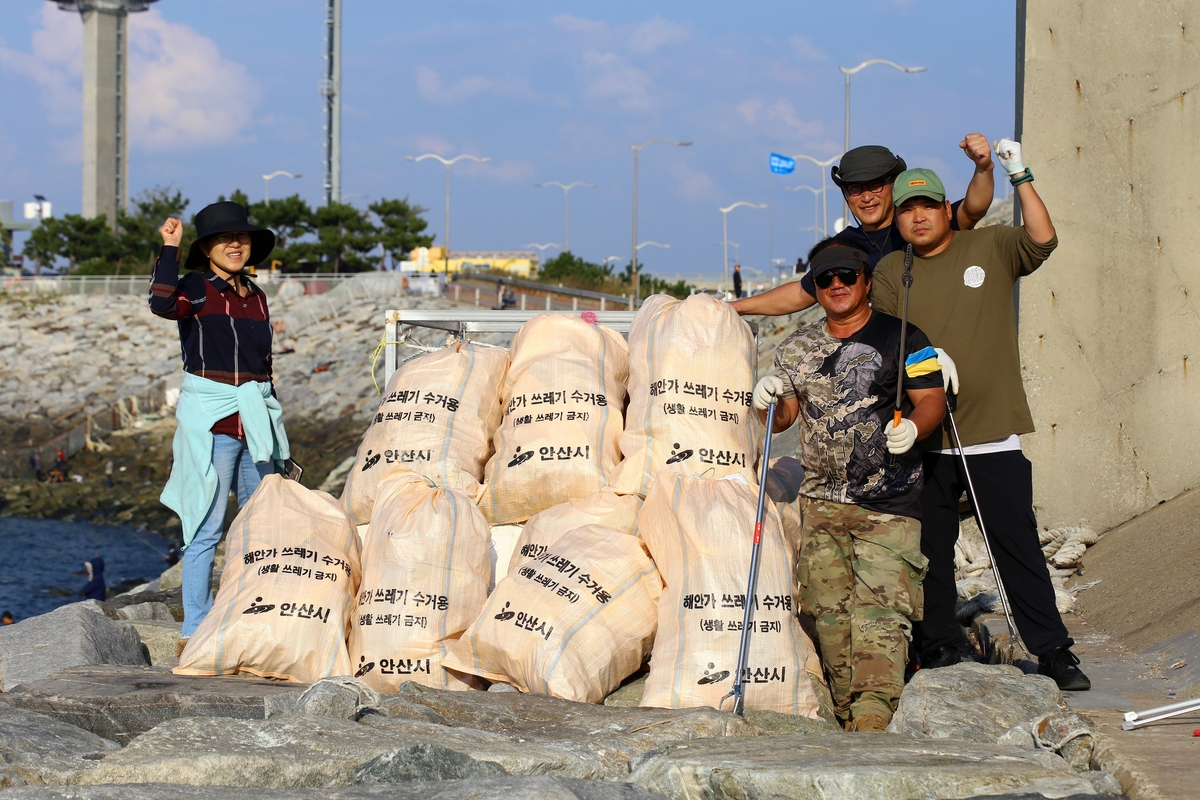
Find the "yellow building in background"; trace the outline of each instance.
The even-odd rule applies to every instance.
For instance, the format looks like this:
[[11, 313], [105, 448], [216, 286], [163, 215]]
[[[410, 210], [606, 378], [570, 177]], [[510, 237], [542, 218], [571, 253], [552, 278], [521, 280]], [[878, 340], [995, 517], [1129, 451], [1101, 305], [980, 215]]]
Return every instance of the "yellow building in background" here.
[[451, 251], [448, 260], [442, 247], [416, 248], [409, 255], [409, 260], [398, 262], [402, 272], [446, 272], [455, 273], [469, 270], [481, 272], [500, 270], [519, 278], [531, 278], [537, 275], [539, 267], [538, 255], [532, 251]]

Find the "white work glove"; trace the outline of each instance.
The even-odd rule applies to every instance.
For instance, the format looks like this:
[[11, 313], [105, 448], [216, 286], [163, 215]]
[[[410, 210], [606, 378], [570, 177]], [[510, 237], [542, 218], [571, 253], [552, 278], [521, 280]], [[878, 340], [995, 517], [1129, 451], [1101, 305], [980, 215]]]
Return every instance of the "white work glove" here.
[[899, 427], [889, 424], [886, 430], [888, 451], [893, 454], [898, 455], [905, 453], [911, 449], [916, 442], [917, 434], [917, 427], [909, 418], [901, 418]]
[[776, 375], [767, 375], [760, 379], [753, 391], [752, 398], [753, 405], [757, 409], [765, 411], [771, 403], [778, 401], [779, 396], [784, 390], [784, 380]]
[[944, 388], [947, 393], [957, 394], [959, 390], [959, 379], [955, 363], [949, 356], [944, 349], [939, 348], [935, 348], [936, 355], [943, 374]]
[[1022, 148], [1019, 142], [1004, 138], [993, 144], [1001, 165], [1009, 176], [1014, 176], [1024, 172], [1026, 168], [1022, 161]]

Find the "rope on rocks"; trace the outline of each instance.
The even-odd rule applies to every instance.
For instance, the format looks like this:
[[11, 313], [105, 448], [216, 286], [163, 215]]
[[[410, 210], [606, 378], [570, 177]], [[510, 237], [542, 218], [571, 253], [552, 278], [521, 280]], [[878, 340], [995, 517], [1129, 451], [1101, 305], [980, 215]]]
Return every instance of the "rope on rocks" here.
[[1053, 714], [1049, 714], [1035, 720], [1030, 726], [1035, 743], [1038, 748], [1058, 753], [1068, 744], [1074, 740], [1085, 736], [1091, 738], [1094, 749], [1096, 742], [1094, 731], [1080, 725], [1071, 727], [1062, 738], [1056, 741], [1047, 741], [1040, 736], [1040, 729], [1043, 725]]

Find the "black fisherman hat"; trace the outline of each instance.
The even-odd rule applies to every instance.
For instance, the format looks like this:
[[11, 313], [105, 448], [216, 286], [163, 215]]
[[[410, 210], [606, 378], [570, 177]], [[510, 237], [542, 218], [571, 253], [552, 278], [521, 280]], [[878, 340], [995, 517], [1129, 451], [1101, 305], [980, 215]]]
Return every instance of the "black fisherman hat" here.
[[187, 268], [200, 270], [207, 269], [209, 261], [199, 247], [200, 242], [211, 235], [233, 232], [248, 232], [251, 238], [250, 253], [245, 262], [247, 267], [256, 265], [264, 261], [274, 248], [276, 240], [275, 234], [271, 230], [251, 224], [248, 220], [248, 213], [245, 207], [235, 202], [223, 201], [208, 205], [195, 215], [194, 220], [197, 230], [197, 239], [191, 244], [185, 264]]
[[826, 272], [838, 269], [846, 268], [854, 270], [863, 269], [865, 275], [870, 276], [872, 271], [870, 267], [867, 253], [857, 247], [841, 244], [825, 248], [811, 258], [809, 277], [815, 280], [818, 276]]
[[877, 145], [868, 145], [851, 149], [842, 156], [839, 165], [831, 166], [831, 175], [833, 182], [841, 188], [853, 183], [865, 183], [875, 180], [894, 180], [896, 176], [907, 169], [905, 161], [900, 157], [893, 154], [888, 148]]

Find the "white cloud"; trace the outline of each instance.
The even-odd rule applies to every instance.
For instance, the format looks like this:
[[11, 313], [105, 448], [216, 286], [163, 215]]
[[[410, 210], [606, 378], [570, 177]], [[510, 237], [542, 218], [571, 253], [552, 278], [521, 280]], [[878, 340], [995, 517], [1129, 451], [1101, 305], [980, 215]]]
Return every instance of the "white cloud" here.
[[794, 55], [802, 60], [811, 61], [817, 61], [826, 59], [826, 54], [812, 43], [809, 38], [796, 34], [789, 38], [789, 44]]
[[462, 162], [454, 168], [465, 176], [480, 176], [497, 183], [508, 184], [522, 183], [533, 180], [537, 173], [535, 166], [530, 161], [506, 159], [498, 162], [477, 163], [471, 162]]
[[533, 93], [524, 81], [512, 79], [494, 79], [479, 75], [469, 76], [448, 84], [435, 70], [425, 66], [419, 66], [417, 72], [417, 87], [419, 95], [428, 102], [441, 105], [447, 105], [461, 103], [477, 95], [486, 93], [505, 94], [515, 94], [532, 97]]
[[793, 105], [789, 100], [781, 98], [767, 108], [767, 120], [782, 123], [789, 132], [800, 137], [811, 137], [819, 135], [822, 129], [820, 123], [807, 121], [800, 118]]
[[588, 96], [616, 102], [623, 109], [635, 111], [650, 111], [654, 106], [651, 95], [651, 79], [648, 73], [626, 64], [614, 53], [603, 53], [588, 51], [583, 54], [584, 69], [589, 81], [584, 91]]
[[632, 51], [639, 54], [649, 54], [664, 46], [681, 43], [689, 38], [690, 32], [686, 26], [674, 23], [657, 16], [636, 25], [630, 37], [629, 46]]
[[416, 148], [420, 153], [431, 152], [447, 157], [455, 149], [453, 144], [443, 137], [437, 134], [422, 134], [414, 137]]
[[[129, 94], [130, 146], [137, 148], [160, 149], [225, 143], [237, 139], [248, 126], [260, 92], [243, 66], [223, 58], [216, 44], [187, 25], [168, 22], [157, 9], [129, 16]], [[37, 83], [50, 121], [57, 125], [80, 125], [82, 100], [82, 24], [77, 14], [64, 13], [51, 5], [41, 7], [42, 27], [31, 36], [31, 53], [16, 51], [0, 46], [0, 65]]]
[[598, 34], [607, 33], [609, 29], [608, 25], [604, 22], [585, 19], [568, 14], [553, 16], [552, 22], [560, 28], [568, 31]]
[[749, 124], [755, 121], [758, 111], [762, 109], [764, 104], [761, 100], [751, 99], [740, 104], [737, 108], [737, 113], [745, 119]]
[[721, 201], [723, 194], [717, 185], [705, 171], [697, 171], [682, 161], [676, 161], [668, 167], [668, 171], [677, 182], [675, 189], [677, 196], [689, 200]]

